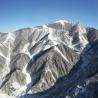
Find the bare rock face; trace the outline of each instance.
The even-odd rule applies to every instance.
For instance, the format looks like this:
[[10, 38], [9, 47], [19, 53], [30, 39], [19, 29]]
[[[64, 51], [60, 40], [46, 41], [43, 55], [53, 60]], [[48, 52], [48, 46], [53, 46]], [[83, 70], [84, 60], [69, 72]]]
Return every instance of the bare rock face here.
[[[10, 97], [25, 98], [96, 98], [97, 94], [96, 92], [98, 91], [96, 87], [98, 85], [97, 82], [97, 78], [96, 74], [98, 70], [98, 59], [98, 51], [97, 53], [98, 43], [97, 39], [98, 37], [98, 31], [95, 29], [88, 28], [84, 26], [83, 25], [70, 23], [66, 21], [62, 20], [61, 20], [54, 23], [36, 27], [30, 28], [21, 29], [14, 32], [8, 33], [0, 33], [0, 95], [2, 91], [4, 96], [6, 95]], [[87, 96], [89, 95], [90, 97]]]
[[88, 40], [91, 44], [92, 43], [96, 40], [98, 39], [98, 30], [94, 29], [95, 28], [92, 28], [88, 29], [88, 35], [87, 33]]

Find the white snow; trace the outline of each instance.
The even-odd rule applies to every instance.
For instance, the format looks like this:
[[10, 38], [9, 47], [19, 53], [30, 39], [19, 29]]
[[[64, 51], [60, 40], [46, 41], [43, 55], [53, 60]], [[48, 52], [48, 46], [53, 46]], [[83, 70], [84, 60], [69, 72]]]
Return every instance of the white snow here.
[[48, 26], [47, 25], [43, 25], [43, 29], [48, 29]]
[[66, 56], [64, 56], [62, 52], [58, 49], [59, 48], [55, 46], [54, 50], [55, 49], [66, 61], [70, 64], [70, 63]]
[[48, 65], [45, 69], [45, 73], [50, 72], [53, 80], [56, 81], [56, 80], [52, 72], [49, 67]]
[[0, 98], [17, 98], [14, 96], [10, 96], [1, 91], [0, 92]]
[[55, 49], [58, 53], [60, 53], [61, 56], [70, 64], [69, 60], [68, 60], [58, 48], [56, 45], [58, 44], [55, 37], [53, 37], [53, 33], [54, 33], [52, 28], [49, 28], [49, 32], [48, 39], [50, 39], [55, 46], [54, 50]]
[[13, 95], [17, 97], [22, 96], [20, 95], [25, 95], [26, 93], [26, 86], [25, 85], [21, 86], [18, 90], [17, 88], [14, 92], [13, 90]]
[[79, 85], [76, 85], [78, 86], [76, 87], [81, 89], [83, 87]]
[[[25, 64], [25, 66], [22, 71], [23, 73], [26, 77], [26, 83], [25, 87], [26, 87], [24, 90], [31, 93], [32, 84], [33, 82], [30, 75], [27, 71], [26, 69], [28, 64]], [[45, 46], [41, 47], [38, 51], [37, 49], [37, 52], [34, 53], [30, 56], [33, 62], [34, 59], [34, 55], [35, 56], [41, 52], [43, 51], [44, 47]], [[27, 44], [23, 49], [22, 52], [25, 52], [25, 49], [27, 49], [27, 45], [28, 46]]]
[[30, 75], [26, 70], [28, 64], [25, 64], [25, 66], [22, 71], [26, 76], [26, 85], [23, 87], [25, 88], [24, 91], [25, 91], [25, 93], [28, 88], [27, 87], [30, 83], [31, 85], [32, 80]]
[[[26, 69], [28, 64], [25, 64], [25, 66], [22, 71], [23, 73], [26, 77], [26, 85], [24, 86], [24, 90], [22, 90], [26, 92], [27, 90], [27, 93], [32, 93], [31, 88], [32, 88], [32, 84], [33, 82], [30, 75], [27, 71]], [[36, 52], [31, 55], [29, 53], [27, 49], [28, 45], [29, 44], [26, 44], [23, 49], [22, 52], [25, 52], [29, 54], [30, 56], [30, 60], [31, 58], [33, 62], [34, 59], [33, 59], [35, 55], [39, 54], [42, 50], [43, 47], [41, 48]]]
[[26, 43], [21, 51], [21, 53], [25, 53], [26, 54], [31, 58], [31, 55], [29, 51], [28, 50], [29, 43], [27, 43], [27, 45]]
[[0, 52], [0, 56], [1, 56], [6, 59], [8, 58], [5, 56], [4, 57], [4, 53], [3, 55], [1, 51]]
[[41, 78], [40, 82], [41, 81], [41, 83], [39, 83], [39, 86], [41, 90], [42, 88], [42, 84], [46, 84], [44, 85], [47, 86], [48, 89], [48, 87], [47, 83], [44, 78]]
[[8, 33], [7, 37], [3, 44], [3, 45], [5, 46], [7, 45], [4, 45], [6, 43], [8, 43], [8, 44], [7, 48], [8, 46], [8, 50], [7, 54], [8, 52], [7, 56], [2, 56], [5, 57], [6, 61], [6, 64], [9, 72], [10, 68], [9, 70], [10, 61], [11, 49], [11, 42], [15, 41], [14, 40], [12, 33]]
[[[5, 41], [2, 43], [3, 45], [9, 41], [11, 42], [15, 40], [15, 38], [14, 38], [12, 33], [8, 33], [8, 34]], [[5, 47], [6, 47], [6, 46], [5, 45]]]
[[66, 98], [72, 98], [70, 96], [66, 96]]
[[30, 75], [26, 70], [28, 64], [26, 64], [22, 71], [26, 76], [26, 84], [29, 84], [31, 81], [31, 76]]
[[55, 22], [57, 23], [61, 23], [63, 27], [64, 25], [65, 27], [65, 23], [70, 23], [68, 21], [64, 20], [59, 20]]
[[7, 67], [9, 67], [11, 58], [10, 59], [11, 51], [11, 46], [9, 41], [8, 44], [8, 53], [7, 57], [6, 62]]
[[83, 46], [82, 48], [84, 48], [88, 42], [87, 39], [82, 35], [86, 34], [86, 30], [85, 27], [80, 24], [78, 24], [78, 29], [80, 42], [84, 45]]
[[12, 88], [13, 86], [16, 90], [20, 88], [22, 86], [17, 82], [13, 82], [12, 84]]
[[[8, 57], [4, 56], [4, 55], [0, 50], [0, 56], [1, 56], [7, 61], [5, 62], [7, 66], [8, 67], [4, 67], [2, 71], [1, 75], [2, 73], [1, 77], [2, 75], [2, 78], [10, 71], [9, 66], [10, 59]], [[7, 65], [7, 63], [8, 63], [8, 64]]]
[[[13, 34], [12, 33], [8, 33], [7, 36], [6, 40], [1, 44], [0, 43], [0, 47], [2, 47], [2, 45], [8, 48], [7, 52], [7, 56], [6, 56], [0, 52], [0, 55], [4, 58], [6, 59], [6, 65], [7, 65], [6, 69], [3, 70], [7, 70], [9, 72], [10, 69], [9, 68], [10, 61], [11, 49], [11, 42], [15, 41], [14, 40]], [[7, 42], [7, 46], [6, 44]]]
[[88, 41], [84, 38], [84, 36], [80, 34], [79, 37], [81, 43], [82, 41], [83, 47], [83, 48], [87, 45]]
[[18, 97], [25, 94], [26, 86], [24, 85], [20, 85], [19, 83], [15, 82], [13, 82], [11, 86], [11, 88], [12, 88], [16, 89], [12, 92], [12, 95]]
[[[32, 80], [30, 75], [27, 71], [26, 69], [28, 64], [25, 64], [25, 65], [22, 71], [23, 73], [26, 77], [26, 85], [23, 87], [25, 87], [24, 91], [27, 92], [25, 91], [29, 92], [30, 90], [31, 87], [32, 89]], [[38, 53], [35, 53], [31, 55], [31, 59], [33, 60], [33, 56], [34, 56]], [[28, 86], [29, 86], [29, 87], [28, 88]]]
[[6, 40], [10, 40], [8, 39], [13, 40], [14, 40], [13, 33], [8, 33], [8, 35], [6, 39]]
[[[32, 82], [33, 82], [30, 75], [27, 71], [26, 69], [28, 64], [25, 64], [25, 65], [22, 71], [23, 73], [26, 77], [26, 82], [25, 89], [24, 90], [28, 92], [32, 92], [30, 90], [31, 87], [32, 89]], [[34, 52], [31, 56], [31, 59], [34, 60], [33, 57], [38, 54], [41, 50], [40, 48], [35, 54]]]
[[50, 39], [54, 45], [57, 45], [58, 44], [55, 37], [53, 37], [53, 33], [54, 33], [52, 28], [49, 28], [49, 32], [48, 39]]

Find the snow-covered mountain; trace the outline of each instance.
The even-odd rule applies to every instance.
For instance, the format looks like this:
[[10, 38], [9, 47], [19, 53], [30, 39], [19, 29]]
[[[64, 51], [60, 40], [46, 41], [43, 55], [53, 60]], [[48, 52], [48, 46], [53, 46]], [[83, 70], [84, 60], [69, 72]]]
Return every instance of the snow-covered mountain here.
[[[13, 97], [22, 98], [96, 98], [94, 97], [85, 97], [85, 96], [94, 96], [89, 94], [90, 93], [88, 89], [91, 85], [92, 81], [97, 81], [97, 76], [94, 76], [92, 80], [92, 78], [89, 78], [96, 73], [97, 73], [98, 66], [97, 62], [98, 56], [97, 58], [98, 53], [97, 50], [98, 46], [97, 42], [98, 34], [98, 30], [97, 30], [93, 28], [86, 27], [78, 23], [71, 23], [67, 21], [63, 20], [60, 20], [53, 23], [44, 25], [42, 26], [38, 26], [31, 28], [26, 28], [18, 30], [13, 32], [5, 33], [0, 33], [0, 96], [6, 95], [10, 97], [9, 98]], [[85, 95], [85, 91], [89, 93]], [[93, 90], [91, 92], [95, 93]], [[81, 97], [83, 95], [84, 97]]]

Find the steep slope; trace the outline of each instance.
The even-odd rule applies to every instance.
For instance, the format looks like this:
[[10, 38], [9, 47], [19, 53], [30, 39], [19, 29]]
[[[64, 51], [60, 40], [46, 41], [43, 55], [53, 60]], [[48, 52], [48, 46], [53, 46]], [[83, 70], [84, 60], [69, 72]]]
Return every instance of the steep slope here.
[[[61, 20], [54, 23], [41, 26], [38, 26], [33, 28], [29, 28], [21, 29], [11, 33], [0, 33], [0, 73], [1, 71], [0, 78], [0, 90], [11, 96], [19, 97], [26, 94], [26, 96], [33, 96], [31, 97], [38, 96], [38, 98], [42, 97], [43, 98], [65, 98], [66, 95], [67, 97], [68, 88], [69, 90], [69, 85], [73, 85], [72, 90], [77, 88], [76, 87], [81, 81], [79, 80], [86, 80], [84, 79], [89, 77], [85, 76], [86, 72], [86, 71], [81, 72], [81, 67], [72, 67], [75, 66], [83, 66], [83, 69], [85, 69], [86, 64], [92, 63], [94, 62], [96, 71], [97, 73], [97, 69], [96, 67], [97, 63], [98, 62], [91, 61], [96, 59], [95, 58], [91, 59], [93, 54], [89, 57], [90, 56], [85, 56], [89, 54], [88, 52], [89, 42], [91, 43], [97, 39], [97, 30], [88, 28], [83, 26], [83, 25], [71, 23], [68, 22], [63, 20]], [[92, 32], [94, 32], [94, 36], [92, 36]], [[97, 48], [97, 44], [93, 46]], [[92, 47], [92, 51], [96, 51], [94, 49]], [[83, 60], [81, 63], [81, 58], [83, 58]], [[74, 95], [72, 91], [71, 95]], [[62, 97], [58, 96], [60, 95], [64, 96]], [[94, 54], [98, 54], [96, 53], [94, 52]], [[90, 74], [94, 74], [93, 72]], [[80, 78], [78, 77], [83, 76]], [[62, 92], [59, 91], [62, 90]], [[87, 39], [88, 36], [88, 41]], [[41, 93], [38, 92], [43, 92]], [[33, 94], [36, 93], [35, 95]], [[32, 94], [30, 95], [27, 94]]]
[[[45, 91], [39, 93], [26, 95], [23, 97], [28, 98], [28, 97], [31, 98], [98, 98], [98, 73], [97, 75], [98, 69], [98, 50], [97, 52], [98, 48], [98, 35], [97, 37], [98, 30], [93, 29], [89, 29], [88, 34], [92, 34], [93, 31], [93, 36], [90, 37], [90, 36], [91, 35], [87, 36], [89, 41], [89, 44], [85, 47], [80, 56], [80, 57], [79, 61], [75, 64], [68, 74], [62, 77], [57, 80], [54, 86], [53, 86], [49, 89]], [[93, 40], [90, 40], [91, 38]], [[20, 98], [22, 98], [21, 96]]]

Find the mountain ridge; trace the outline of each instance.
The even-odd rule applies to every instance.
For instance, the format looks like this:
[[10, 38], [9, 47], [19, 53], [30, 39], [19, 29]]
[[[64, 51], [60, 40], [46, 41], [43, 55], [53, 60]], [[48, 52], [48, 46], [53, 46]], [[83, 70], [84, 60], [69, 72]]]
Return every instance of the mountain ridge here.
[[[75, 97], [81, 94], [81, 90], [77, 88], [79, 80], [77, 80], [77, 77], [79, 77], [81, 70], [77, 67], [78, 63], [82, 66], [86, 66], [86, 62], [90, 63], [94, 62], [92, 60], [96, 61], [95, 67], [97, 66], [97, 62], [95, 58], [93, 56], [88, 56], [89, 52], [88, 51], [89, 45], [96, 47], [96, 48], [90, 48], [91, 54], [92, 55], [92, 53], [97, 54], [97, 44], [93, 46], [92, 43], [95, 43], [98, 38], [98, 32], [97, 30], [93, 28], [89, 28], [79, 24], [80, 23], [73, 24], [66, 21], [61, 20], [57, 21], [57, 22], [41, 26], [39, 26], [32, 28], [28, 28], [17, 30], [13, 32], [9, 33], [0, 33], [0, 72], [1, 70], [0, 79], [0, 89], [7, 94], [11, 96], [14, 96], [26, 98], [27, 95], [28, 97], [28, 94], [32, 94], [30, 96], [34, 97], [35, 98], [42, 98], [54, 98], [65, 98], [70, 95], [70, 98], [77, 98]], [[64, 87], [63, 88], [65, 80], [67, 81], [66, 84], [69, 83], [69, 85], [75, 83], [77, 84], [73, 86], [71, 93], [70, 93], [66, 86]], [[79, 88], [81, 88], [85, 83], [84, 79], [85, 75], [83, 75], [83, 80], [81, 77], [80, 80], [82, 79], [84, 84]], [[67, 80], [65, 78], [65, 76], [68, 77]], [[72, 91], [75, 89], [77, 92]], [[44, 96], [42, 93], [39, 92], [44, 92]], [[83, 61], [81, 63], [81, 57]], [[85, 86], [84, 88], [88, 87], [89, 86]], [[64, 93], [65, 91], [69, 93], [67, 93]], [[67, 90], [65, 90], [65, 87], [66, 87]], [[88, 73], [89, 75], [89, 71], [87, 71]], [[76, 80], [74, 79], [76, 76]], [[61, 89], [61, 93], [59, 89]], [[33, 96], [37, 95], [37, 97]], [[90, 57], [90, 62], [89, 60]], [[76, 95], [74, 94], [77, 93]], [[85, 97], [80, 97], [83, 98]]]

